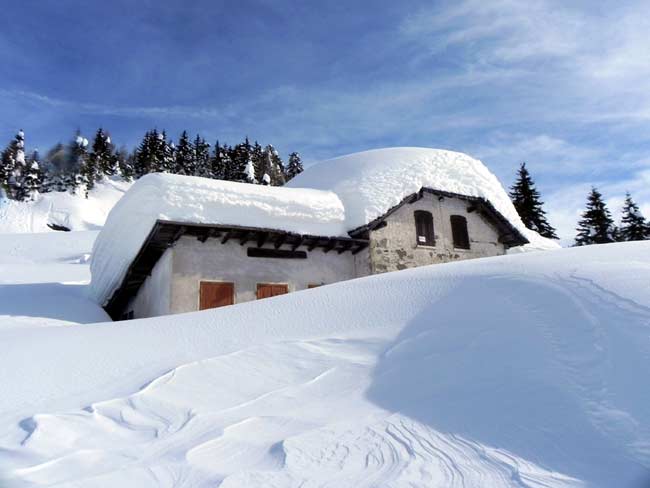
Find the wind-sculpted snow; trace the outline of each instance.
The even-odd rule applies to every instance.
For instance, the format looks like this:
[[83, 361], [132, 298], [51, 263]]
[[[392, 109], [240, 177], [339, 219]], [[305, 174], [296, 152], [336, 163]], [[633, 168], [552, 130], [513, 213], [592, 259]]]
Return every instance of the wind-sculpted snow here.
[[116, 324], [42, 328], [37, 342], [34, 334], [14, 329], [0, 339], [0, 477], [0, 486], [151, 487], [325, 486], [330, 487], [554, 487], [583, 486], [641, 488], [650, 480], [650, 390], [646, 374], [650, 366], [650, 243], [627, 243], [485, 259], [415, 269], [366, 278], [218, 310]]

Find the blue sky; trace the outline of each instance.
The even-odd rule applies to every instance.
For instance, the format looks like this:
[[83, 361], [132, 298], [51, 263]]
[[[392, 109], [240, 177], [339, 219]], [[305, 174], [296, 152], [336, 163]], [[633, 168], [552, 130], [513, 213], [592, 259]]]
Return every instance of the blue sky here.
[[253, 1], [67, 1], [1, 0], [4, 20], [0, 35], [0, 137], [8, 142], [18, 127], [25, 129], [28, 146], [45, 150], [55, 142], [68, 140], [78, 127], [88, 136], [101, 125], [109, 130], [115, 143], [134, 146], [147, 128], [158, 127], [176, 138], [182, 129], [200, 133], [210, 141], [236, 142], [244, 136], [275, 144], [283, 155], [296, 149], [309, 162], [364, 149], [398, 145], [438, 147], [464, 151], [483, 160], [508, 186], [520, 161], [527, 161], [548, 205], [551, 220], [565, 239], [570, 238], [589, 186], [598, 184], [616, 211], [628, 189], [650, 216], [650, 2], [505, 0], [319, 2]]

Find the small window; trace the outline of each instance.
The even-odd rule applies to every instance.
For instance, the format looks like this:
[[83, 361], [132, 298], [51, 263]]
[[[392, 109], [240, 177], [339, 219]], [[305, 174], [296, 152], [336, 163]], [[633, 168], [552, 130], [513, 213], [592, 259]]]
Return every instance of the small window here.
[[467, 225], [467, 219], [463, 216], [457, 215], [453, 215], [450, 217], [453, 239], [453, 243], [455, 248], [464, 249], [470, 249], [470, 244]]
[[414, 212], [416, 228], [417, 245], [434, 246], [435, 244], [434, 231], [432, 214], [430, 212], [418, 210]]

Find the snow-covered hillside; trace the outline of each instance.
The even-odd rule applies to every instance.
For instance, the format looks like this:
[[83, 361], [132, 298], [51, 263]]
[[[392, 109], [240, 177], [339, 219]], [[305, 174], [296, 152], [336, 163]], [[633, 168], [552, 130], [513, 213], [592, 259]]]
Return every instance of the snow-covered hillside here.
[[650, 302], [650, 245], [642, 242], [524, 254], [426, 267], [365, 278], [211, 311], [118, 323], [35, 328], [0, 328], [0, 486], [151, 487], [315, 486], [526, 487], [581, 486], [642, 487], [650, 480]]
[[63, 325], [71, 323], [88, 323], [109, 320], [108, 316], [99, 305], [88, 297], [86, 284], [90, 281], [89, 258], [93, 243], [97, 235], [96, 230], [82, 232], [52, 232], [45, 234], [22, 234], [0, 235], [0, 328], [53, 325]]
[[87, 200], [81, 191], [74, 195], [67, 192], [52, 192], [39, 195], [37, 200], [33, 202], [21, 202], [0, 198], [0, 233], [31, 233], [52, 231], [47, 224], [53, 224], [67, 227], [72, 230], [96, 230], [102, 227], [107, 216], [114, 205], [130, 187], [132, 183], [124, 181], [120, 178], [105, 178], [90, 191]]

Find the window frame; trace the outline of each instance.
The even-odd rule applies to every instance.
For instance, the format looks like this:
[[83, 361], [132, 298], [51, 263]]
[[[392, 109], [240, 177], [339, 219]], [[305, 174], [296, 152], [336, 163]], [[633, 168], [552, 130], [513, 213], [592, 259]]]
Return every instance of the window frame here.
[[[462, 215], [450, 215], [450, 223], [452, 234], [452, 240], [454, 249], [467, 250], [471, 250], [471, 243], [469, 235], [468, 224], [467, 218]], [[457, 235], [457, 225], [462, 225], [462, 228], [460, 229], [464, 235], [460, 236]], [[457, 221], [457, 224], [453, 223]], [[464, 239], [459, 239], [461, 237]]]
[[[415, 210], [414, 215], [416, 239], [416, 245], [418, 246], [435, 247], [436, 243], [435, 234], [435, 228], [432, 213], [426, 210]], [[421, 242], [419, 237], [424, 237], [426, 241]], [[427, 231], [430, 231], [430, 235], [427, 235]]]

